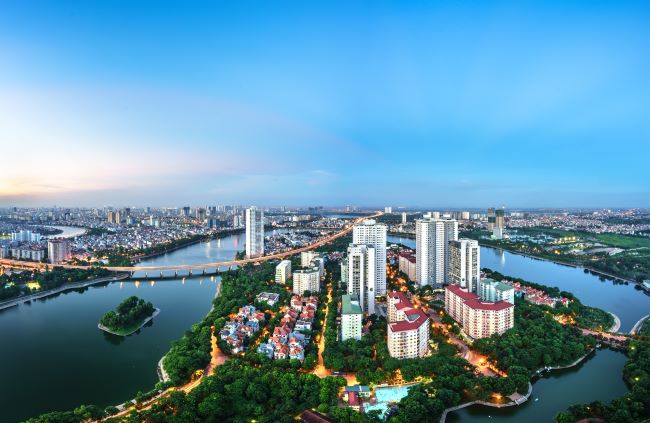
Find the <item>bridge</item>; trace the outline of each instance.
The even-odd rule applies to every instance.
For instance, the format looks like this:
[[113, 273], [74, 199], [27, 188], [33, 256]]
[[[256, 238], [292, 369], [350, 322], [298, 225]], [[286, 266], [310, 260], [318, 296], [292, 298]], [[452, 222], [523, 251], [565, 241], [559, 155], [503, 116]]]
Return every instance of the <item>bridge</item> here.
[[[286, 251], [263, 256], [217, 262], [197, 264], [164, 265], [150, 266], [110, 266], [102, 267], [112, 272], [127, 272], [132, 275], [136, 272], [145, 272], [147, 279], [150, 271], [153, 274], [159, 272], [162, 279], [162, 271], [174, 271], [177, 277], [179, 271], [188, 271], [191, 277], [193, 270], [199, 270], [205, 275], [218, 273], [219, 268], [244, 265], [249, 263], [258, 264], [266, 261], [283, 259], [327, 244], [351, 232], [354, 224], [360, 223], [364, 220], [374, 218], [383, 215], [382, 211], [375, 214], [359, 218], [342, 230], [305, 246]], [[45, 263], [23, 261], [8, 259], [0, 259], [0, 266], [32, 270], [44, 271], [48, 266], [52, 267], [53, 265]], [[57, 264], [54, 266], [70, 269], [88, 269], [93, 266], [61, 264]], [[215, 272], [205, 271], [214, 268]]]

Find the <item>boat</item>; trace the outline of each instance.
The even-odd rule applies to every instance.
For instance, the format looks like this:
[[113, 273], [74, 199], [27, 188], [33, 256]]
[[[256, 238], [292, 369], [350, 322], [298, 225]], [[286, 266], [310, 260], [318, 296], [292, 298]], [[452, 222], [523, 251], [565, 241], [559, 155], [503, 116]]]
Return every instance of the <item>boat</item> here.
[[539, 400], [539, 398], [537, 397], [533, 400], [536, 402], [540, 401]]

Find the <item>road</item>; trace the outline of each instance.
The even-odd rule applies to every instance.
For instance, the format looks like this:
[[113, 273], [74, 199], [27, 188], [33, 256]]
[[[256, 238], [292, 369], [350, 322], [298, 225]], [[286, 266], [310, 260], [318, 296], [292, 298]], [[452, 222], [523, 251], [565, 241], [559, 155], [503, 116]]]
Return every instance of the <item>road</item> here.
[[[259, 263], [271, 260], [283, 259], [327, 244], [347, 234], [352, 231], [353, 225], [361, 222], [366, 219], [374, 218], [383, 215], [383, 212], [377, 212], [376, 214], [368, 216], [363, 216], [355, 220], [351, 225], [336, 233], [323, 238], [311, 244], [291, 250], [259, 257], [209, 263], [186, 265], [137, 266], [128, 267], [120, 266], [110, 266], [104, 267], [108, 270], [118, 272], [153, 271], [178, 270], [186, 270], [206, 268], [214, 268], [236, 266], [244, 265], [250, 263]], [[48, 266], [53, 266], [48, 264], [7, 259], [0, 259], [0, 266], [24, 268], [43, 270]], [[57, 266], [70, 269], [87, 269], [93, 266], [69, 265], [63, 264]]]

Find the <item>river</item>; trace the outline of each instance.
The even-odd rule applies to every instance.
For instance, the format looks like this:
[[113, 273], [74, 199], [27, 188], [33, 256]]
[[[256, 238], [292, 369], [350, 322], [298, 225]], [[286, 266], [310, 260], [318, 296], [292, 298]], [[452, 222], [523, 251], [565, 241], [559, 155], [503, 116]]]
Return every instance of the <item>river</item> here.
[[[181, 337], [183, 333], [207, 313], [219, 282], [219, 278], [204, 277], [151, 282], [143, 279], [109, 283], [105, 286], [93, 286], [82, 292], [69, 291], [54, 297], [0, 311], [0, 397], [3, 405], [0, 409], [0, 422], [14, 422], [49, 411], [72, 409], [81, 404], [115, 405], [135, 396], [139, 390], [148, 391], [158, 380], [156, 369], [157, 362], [169, 350], [171, 342]], [[123, 338], [104, 333], [96, 327], [102, 315], [130, 295], [135, 295], [153, 303], [161, 312], [150, 325], [141, 329], [139, 334]], [[142, 262], [142, 266], [176, 262], [187, 264], [233, 259], [235, 252], [244, 249], [245, 235], [240, 234], [197, 244]]]
[[[0, 312], [0, 332], [3, 336], [0, 346], [0, 397], [3, 405], [0, 409], [0, 422], [14, 422], [49, 411], [72, 409], [81, 404], [114, 405], [134, 397], [138, 390], [147, 391], [157, 382], [156, 363], [168, 351], [170, 344], [207, 313], [220, 278], [205, 277], [151, 282], [145, 279], [114, 282], [77, 292], [72, 291]], [[533, 397], [540, 401], [502, 411], [473, 407], [454, 414], [450, 419], [461, 417], [463, 421], [480, 421], [496, 415], [512, 421], [545, 421], [573, 402], [595, 399], [610, 400], [625, 391], [620, 378], [625, 356], [603, 349], [580, 367], [555, 373], [535, 383]], [[587, 303], [618, 314], [627, 330], [650, 309], [647, 296], [628, 285], [616, 285], [577, 269], [515, 255], [482, 248], [482, 265], [511, 275], [572, 291]], [[139, 334], [125, 338], [116, 337], [97, 330], [97, 323], [101, 316], [129, 295], [136, 295], [151, 302], [162, 310], [149, 327], [144, 327]], [[244, 249], [244, 234], [238, 234], [221, 239], [197, 244], [142, 262], [141, 265], [201, 263], [232, 259], [236, 252]], [[389, 236], [389, 242], [399, 242], [414, 246], [414, 240]], [[620, 305], [620, 295], [628, 308], [629, 312]]]
[[[575, 403], [590, 402], [594, 400], [609, 401], [622, 395], [627, 389], [622, 379], [622, 371], [626, 358], [622, 353], [605, 349], [598, 351], [586, 361], [571, 369], [555, 371], [534, 383], [532, 399], [522, 406], [498, 409], [481, 406], [474, 406], [448, 414], [447, 422], [486, 422], [490, 421], [527, 422], [551, 422], [556, 413]], [[647, 314], [650, 309], [650, 297], [630, 283], [621, 283], [589, 273], [585, 273], [583, 269], [562, 265], [548, 261], [528, 257], [488, 247], [481, 247], [481, 267], [486, 267], [508, 275], [550, 286], [554, 286], [573, 293], [585, 304], [609, 311], [619, 316], [621, 320], [621, 331], [629, 331], [640, 318]], [[388, 243], [399, 243], [415, 249], [415, 240], [398, 236], [388, 236]]]

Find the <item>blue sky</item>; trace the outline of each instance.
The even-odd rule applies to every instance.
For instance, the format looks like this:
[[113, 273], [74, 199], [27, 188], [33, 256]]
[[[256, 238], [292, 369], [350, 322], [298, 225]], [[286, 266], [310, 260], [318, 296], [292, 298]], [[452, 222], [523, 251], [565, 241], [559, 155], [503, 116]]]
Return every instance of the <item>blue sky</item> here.
[[269, 205], [335, 205], [473, 207], [504, 205], [511, 207], [650, 207], [650, 6], [641, 2], [483, 2], [480, 7], [461, 2], [271, 2], [86, 2], [11, 1], [0, 4], [0, 153], [3, 173], [0, 179], [0, 205], [162, 205], [235, 203]]

